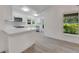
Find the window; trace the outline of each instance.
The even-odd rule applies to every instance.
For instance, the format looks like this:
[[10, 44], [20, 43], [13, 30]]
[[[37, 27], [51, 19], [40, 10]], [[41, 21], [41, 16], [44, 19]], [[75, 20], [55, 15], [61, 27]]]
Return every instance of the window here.
[[69, 14], [64, 14], [64, 33], [73, 34], [78, 35], [79, 33], [78, 34], [79, 29], [78, 31], [79, 24], [78, 19], [78, 13], [73, 13]]

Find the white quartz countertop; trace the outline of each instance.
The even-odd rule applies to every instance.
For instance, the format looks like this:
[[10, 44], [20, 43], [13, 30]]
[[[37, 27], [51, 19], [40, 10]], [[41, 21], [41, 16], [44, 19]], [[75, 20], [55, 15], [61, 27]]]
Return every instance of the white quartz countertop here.
[[1, 30], [8, 34], [15, 34], [23, 32], [32, 31], [37, 29], [34, 27], [22, 28], [17, 28], [9, 26]]

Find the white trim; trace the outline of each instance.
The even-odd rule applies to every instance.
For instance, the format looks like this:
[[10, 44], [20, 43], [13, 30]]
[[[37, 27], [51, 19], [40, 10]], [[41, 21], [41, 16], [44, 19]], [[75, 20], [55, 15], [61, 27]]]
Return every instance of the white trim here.
[[69, 34], [64, 33], [65, 36], [70, 36], [73, 37], [71, 36], [75, 37], [79, 37], [79, 35]]

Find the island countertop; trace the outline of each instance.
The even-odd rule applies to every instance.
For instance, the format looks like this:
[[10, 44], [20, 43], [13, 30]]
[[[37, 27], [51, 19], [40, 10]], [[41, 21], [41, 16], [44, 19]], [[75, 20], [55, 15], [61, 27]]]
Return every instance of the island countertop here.
[[36, 29], [37, 28], [33, 27], [21, 28], [17, 28], [9, 26], [10, 27], [7, 27], [1, 30], [4, 32], [8, 34], [8, 35], [20, 33], [25, 32], [36, 30]]
[[5, 27], [7, 28], [3, 28], [2, 31], [3, 35], [3, 39], [7, 40], [6, 41], [5, 45], [6, 47], [7, 52], [10, 53], [19, 53], [24, 51], [25, 50], [26, 50], [34, 44], [35, 44], [36, 31], [35, 33], [36, 28], [34, 27], [18, 28], [12, 27]]

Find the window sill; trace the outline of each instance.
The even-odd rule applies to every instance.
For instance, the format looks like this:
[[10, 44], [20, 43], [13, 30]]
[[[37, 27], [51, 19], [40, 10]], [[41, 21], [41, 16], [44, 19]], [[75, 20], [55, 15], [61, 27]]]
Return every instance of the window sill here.
[[75, 37], [79, 37], [79, 35], [69, 34], [64, 33], [64, 35], [69, 36], [70, 36], [73, 37], [71, 36]]

